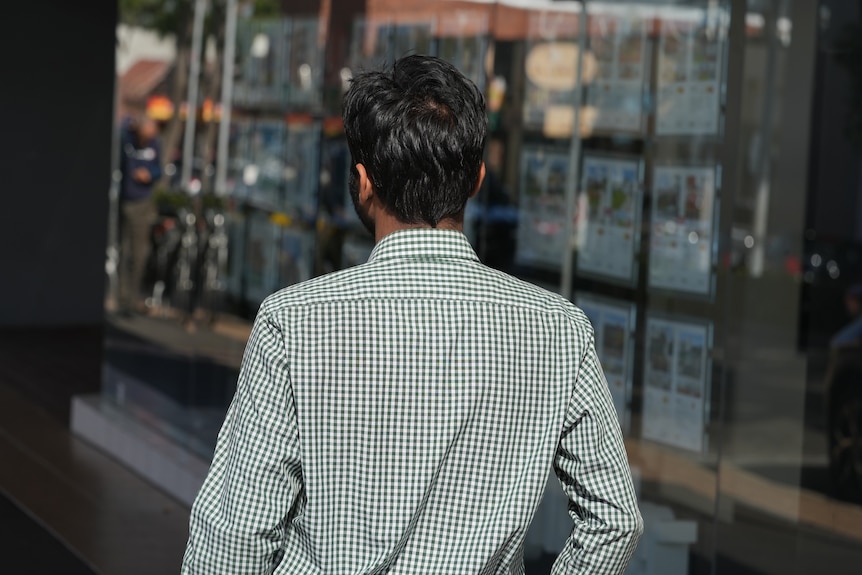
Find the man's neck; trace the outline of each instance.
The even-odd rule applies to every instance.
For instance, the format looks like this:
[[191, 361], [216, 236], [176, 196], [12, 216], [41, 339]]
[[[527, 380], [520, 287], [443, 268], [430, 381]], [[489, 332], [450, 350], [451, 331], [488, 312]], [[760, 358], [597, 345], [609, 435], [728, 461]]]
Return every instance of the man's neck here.
[[379, 216], [375, 220], [375, 242], [378, 242], [387, 236], [398, 231], [418, 229], [437, 229], [444, 230], [463, 231], [463, 220], [458, 220], [450, 218], [443, 220], [435, 227], [425, 224], [407, 224], [387, 214], [384, 216]]

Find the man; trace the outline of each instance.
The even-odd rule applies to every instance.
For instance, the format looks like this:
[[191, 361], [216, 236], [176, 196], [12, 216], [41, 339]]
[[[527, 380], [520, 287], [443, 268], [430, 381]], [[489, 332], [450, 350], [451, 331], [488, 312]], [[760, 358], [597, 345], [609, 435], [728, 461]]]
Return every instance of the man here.
[[121, 134], [121, 165], [122, 180], [120, 200], [121, 264], [119, 276], [119, 307], [122, 312], [143, 311], [143, 306], [139, 299], [145, 269], [150, 250], [150, 238], [151, 228], [157, 216], [151, 195], [154, 183], [161, 177], [160, 151], [157, 136], [158, 128], [154, 120], [145, 116], [139, 121], [129, 122]]
[[212, 467], [193, 507], [183, 573], [372, 574], [487, 574], [523, 572], [523, 541], [553, 465], [570, 500], [574, 530], [555, 566], [555, 573], [617, 574], [624, 571], [642, 530], [617, 418], [596, 356], [590, 322], [570, 302], [482, 265], [461, 231], [466, 201], [481, 185], [486, 125], [483, 97], [474, 85], [450, 65], [436, 58], [412, 56], [399, 60], [390, 71], [357, 75], [344, 99], [344, 125], [352, 156], [351, 190], [356, 210], [378, 241], [368, 263], [282, 290], [263, 302], [246, 351], [235, 395], [218, 440]]

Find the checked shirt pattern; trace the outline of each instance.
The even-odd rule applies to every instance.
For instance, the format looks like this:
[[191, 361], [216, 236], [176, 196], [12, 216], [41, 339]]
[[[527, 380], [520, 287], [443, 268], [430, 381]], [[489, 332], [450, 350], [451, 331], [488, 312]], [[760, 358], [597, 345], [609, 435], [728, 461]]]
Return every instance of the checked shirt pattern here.
[[189, 540], [182, 570], [183, 574], [482, 574], [523, 573], [523, 541], [553, 467], [569, 500], [574, 529], [554, 568], [554, 573], [616, 574], [624, 571], [643, 529], [617, 418], [594, 348], [592, 327], [584, 314], [567, 300], [482, 265], [461, 232], [438, 230], [404, 230], [381, 239], [366, 264], [289, 287], [269, 297], [261, 306], [246, 350], [236, 391], [220, 433], [211, 469], [192, 509]]

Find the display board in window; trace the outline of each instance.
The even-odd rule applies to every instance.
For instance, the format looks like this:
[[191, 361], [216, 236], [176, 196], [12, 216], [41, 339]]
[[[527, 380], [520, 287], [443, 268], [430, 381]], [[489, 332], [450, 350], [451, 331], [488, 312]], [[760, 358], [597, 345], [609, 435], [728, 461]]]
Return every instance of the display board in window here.
[[612, 5], [598, 5], [590, 7], [589, 31], [590, 57], [594, 59], [594, 75], [586, 74], [583, 79], [586, 85], [586, 98], [585, 119], [590, 133], [641, 132], [644, 124], [643, 101], [643, 90], [649, 79], [649, 45], [646, 37], [654, 14], [647, 15], [630, 8], [622, 10]]
[[315, 18], [289, 20], [287, 25], [286, 48], [288, 95], [288, 102], [290, 106], [308, 107], [318, 102], [321, 96], [321, 87], [323, 59], [321, 47], [318, 42], [319, 34], [319, 20]]
[[[526, 47], [523, 115], [525, 127], [530, 130], [541, 131], [548, 137], [559, 138], [571, 138], [574, 119], [574, 108], [578, 100], [578, 54], [579, 48], [578, 37], [579, 15], [572, 12], [542, 12], [530, 12]], [[585, 57], [585, 72], [589, 63]]]
[[661, 22], [659, 36], [655, 131], [657, 135], [713, 135], [718, 134], [722, 75], [723, 71], [726, 28], [720, 11], [691, 8], [681, 9], [660, 12]]
[[566, 181], [569, 176], [570, 164], [569, 152], [563, 150], [539, 146], [523, 148], [521, 158], [521, 174], [519, 200], [519, 221], [517, 234], [516, 263], [531, 267], [556, 270], [560, 268], [567, 241], [567, 232]]
[[709, 351], [712, 346], [712, 325], [705, 322], [692, 322], [662, 317], [648, 316], [646, 324], [646, 344], [643, 381], [642, 434], [643, 438], [695, 452], [703, 452], [706, 448], [706, 425], [709, 415], [710, 382], [711, 378]]
[[484, 90], [485, 84], [486, 54], [488, 27], [488, 14], [483, 11], [460, 10], [442, 12], [436, 22], [437, 28], [436, 32], [438, 48], [438, 56], [454, 65], [477, 85], [480, 90]]
[[622, 429], [628, 432], [630, 417], [630, 403], [632, 391], [632, 380], [634, 357], [634, 339], [636, 316], [636, 309], [633, 303], [619, 300], [580, 293], [575, 296], [575, 304], [581, 308], [590, 320], [594, 329], [596, 350], [603, 369], [608, 386]]
[[648, 287], [709, 296], [713, 287], [715, 204], [715, 168], [709, 167], [656, 166], [654, 170], [652, 190]]
[[640, 160], [634, 159], [616, 158], [585, 154], [583, 158], [580, 187], [577, 202], [575, 232], [577, 256], [577, 270], [579, 275], [590, 275], [626, 284], [634, 284], [637, 280], [637, 253], [640, 243], [642, 194]]

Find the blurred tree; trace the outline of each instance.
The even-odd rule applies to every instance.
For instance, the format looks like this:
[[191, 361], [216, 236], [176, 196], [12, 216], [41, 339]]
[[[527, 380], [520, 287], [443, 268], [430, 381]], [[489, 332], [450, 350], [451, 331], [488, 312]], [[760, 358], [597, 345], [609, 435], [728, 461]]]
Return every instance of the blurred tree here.
[[[175, 112], [179, 111], [186, 95], [191, 51], [191, 41], [194, 0], [119, 0], [120, 21], [131, 26], [149, 29], [166, 38], [173, 38], [175, 44], [176, 54], [172, 76], [171, 98]], [[174, 161], [178, 152], [182, 128], [178, 112], [173, 114], [162, 136], [162, 162], [167, 163]]]
[[[211, 74], [204, 97], [214, 103], [220, 100], [220, 94], [223, 65], [225, 34], [225, 20], [226, 0], [217, 0], [211, 5], [210, 16], [207, 22], [206, 35], [214, 39], [216, 57], [211, 70]], [[218, 124], [213, 113], [211, 121], [207, 123], [201, 155], [205, 166], [214, 166], [218, 129]], [[202, 180], [204, 193], [210, 193], [213, 189], [215, 171], [211, 169], [209, 174], [204, 173]]]
[[[172, 76], [171, 99], [175, 110], [179, 111], [187, 92], [191, 53], [192, 30], [195, 0], [119, 0], [120, 18], [122, 23], [151, 30], [165, 38], [173, 38], [176, 50], [176, 58]], [[204, 97], [216, 102], [219, 96], [224, 40], [226, 0], [210, 0], [205, 32], [206, 39], [212, 38], [216, 48], [215, 63], [209, 70], [211, 76], [205, 84], [207, 88]], [[177, 159], [183, 126], [176, 112], [168, 123], [162, 138], [163, 160], [166, 164]], [[281, 0], [239, 0], [240, 11], [244, 16], [267, 17], [279, 16], [281, 9]], [[203, 154], [206, 162], [210, 162], [217, 132], [211, 125], [208, 129]], [[206, 53], [202, 49], [201, 58]], [[205, 66], [201, 66], [201, 70], [207, 70]]]

